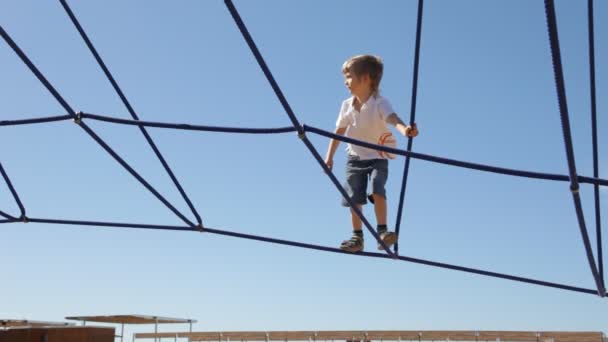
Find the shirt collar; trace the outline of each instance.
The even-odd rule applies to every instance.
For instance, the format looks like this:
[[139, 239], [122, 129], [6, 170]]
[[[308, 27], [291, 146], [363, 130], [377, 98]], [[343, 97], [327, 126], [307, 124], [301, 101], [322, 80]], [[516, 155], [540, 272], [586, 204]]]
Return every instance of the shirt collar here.
[[[376, 102], [379, 95], [375, 94], [373, 96], [372, 94], [364, 104], [362, 104], [362, 109], [363, 107], [363, 106], [367, 106], [372, 105]], [[354, 108], [355, 95], [350, 98], [350, 106]]]

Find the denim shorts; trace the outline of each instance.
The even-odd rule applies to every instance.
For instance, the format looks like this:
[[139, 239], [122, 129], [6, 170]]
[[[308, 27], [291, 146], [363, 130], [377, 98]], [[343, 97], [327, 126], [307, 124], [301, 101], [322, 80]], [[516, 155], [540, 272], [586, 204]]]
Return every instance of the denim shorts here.
[[[373, 194], [380, 195], [386, 198], [385, 186], [388, 176], [388, 160], [384, 159], [380, 159], [360, 160], [359, 157], [349, 155], [346, 164], [346, 181], [344, 187], [347, 193], [354, 202], [362, 205], [367, 203], [367, 193], [368, 179], [370, 179], [372, 188], [371, 191]], [[342, 206], [349, 206], [347, 201], [343, 197], [342, 202]]]

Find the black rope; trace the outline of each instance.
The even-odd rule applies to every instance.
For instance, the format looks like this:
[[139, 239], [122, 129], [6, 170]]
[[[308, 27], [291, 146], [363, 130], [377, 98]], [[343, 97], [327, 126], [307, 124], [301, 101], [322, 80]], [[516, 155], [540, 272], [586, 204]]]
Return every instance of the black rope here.
[[555, 9], [553, 0], [545, 0], [545, 9], [551, 52], [557, 94], [559, 106], [562, 129], [566, 152], [570, 177], [570, 186], [580, 230], [582, 237], [589, 265], [594, 278], [599, 296], [605, 296], [605, 290], [596, 265], [587, 231], [581, 202], [579, 192], [578, 178], [576, 168], [570, 127], [566, 93], [562, 67]]
[[28, 222], [37, 223], [51, 224], [72, 225], [105, 227], [130, 228], [160, 230], [187, 231], [200, 231], [200, 228], [189, 226], [156, 225], [152, 224], [124, 223], [108, 222], [92, 221], [74, 220], [52, 219], [34, 218], [30, 218]]
[[55, 116], [36, 118], [25, 119], [13, 120], [0, 120], [0, 126], [8, 126], [25, 125], [32, 124], [47, 123], [52, 122], [63, 121], [72, 119], [72, 115], [61, 115], [59, 116]]
[[[20, 199], [20, 198], [13, 185], [1, 162], [0, 163], [0, 173], [4, 179], [13, 197], [19, 208], [21, 217], [25, 217], [25, 212], [26, 212], [25, 208]], [[10, 217], [6, 217], [9, 218], [13, 218], [12, 216]]]
[[0, 210], [0, 216], [4, 217], [5, 218], [9, 221], [16, 220], [17, 218], [4, 212]]
[[[598, 143], [597, 130], [597, 117], [596, 94], [595, 62], [594, 27], [594, 19], [593, 0], [588, 0], [588, 22], [589, 54], [590, 76], [591, 117], [592, 121], [592, 132], [593, 166], [593, 172], [595, 178], [599, 177]], [[599, 276], [605, 288], [605, 283], [603, 265], [602, 240], [601, 223], [599, 185], [594, 185], [594, 196], [596, 231], [597, 253]]]
[[[91, 226], [145, 229], [208, 233], [263, 242], [308, 249], [349, 255], [388, 259], [393, 259], [390, 255], [374, 252], [362, 252], [354, 253], [346, 252], [338, 248], [300, 242], [242, 233], [207, 227], [203, 228], [184, 226], [175, 226], [125, 223], [87, 221], [31, 218], [29, 222], [38, 223], [68, 225]], [[596, 290], [578, 287], [534, 279], [472, 268], [405, 256], [399, 256], [395, 259], [407, 262], [479, 275], [554, 288], [589, 294], [597, 294]]]
[[[565, 175], [553, 174], [511, 169], [456, 160], [393, 148], [369, 143], [362, 141], [341, 136], [312, 126], [304, 125], [306, 131], [357, 145], [408, 157], [442, 164], [488, 172], [528, 178], [559, 181], [569, 181], [569, 176]], [[261, 128], [211, 126], [179, 123], [167, 123], [147, 121], [123, 119], [87, 113], [82, 113], [80, 118], [85, 118], [100, 121], [118, 124], [182, 130], [218, 132], [227, 133], [258, 134], [278, 134], [294, 132], [297, 130], [293, 127]], [[608, 186], [608, 179], [604, 179], [579, 175], [577, 180], [581, 183], [594, 184]], [[45, 118], [27, 119], [25, 120], [32, 121], [44, 120]], [[6, 125], [21, 120], [8, 120]]]
[[[577, 287], [516, 276], [455, 265], [404, 256], [398, 256], [397, 259], [403, 261], [430, 266], [435, 267], [448, 269], [487, 276], [496, 278], [500, 278], [520, 282], [544, 286], [579, 292], [591, 294], [596, 294], [595, 290]], [[379, 258], [391, 259], [392, 257], [384, 253], [366, 252], [351, 253], [343, 251], [337, 248], [323, 246], [293, 241], [284, 240], [253, 235], [226, 231], [210, 228], [205, 228], [203, 232], [206, 232], [235, 237], [266, 242], [329, 252]]]
[[[142, 122], [135, 116], [135, 120], [116, 119], [90, 114], [75, 113], [67, 103], [9, 36], [0, 25], [0, 34], [22, 60], [70, 115], [20, 120], [1, 121], [0, 126], [22, 125], [65, 120], [72, 118], [101, 146], [162, 202], [187, 224], [187, 226], [176, 226], [106, 222], [27, 218], [24, 207], [0, 163], [0, 170], [21, 210], [21, 217], [17, 218], [0, 211], [0, 216], [6, 217], [0, 223], [30, 222], [52, 224], [92, 226], [205, 232], [291, 246], [345, 254], [352, 254], [336, 248], [202, 227], [196, 226], [180, 213], [121, 158], [82, 121], [83, 117], [104, 121], [137, 126], [141, 128], [145, 126], [167, 128], [234, 133], [271, 134], [297, 131], [300, 138], [351, 206], [357, 213], [370, 231], [383, 246], [388, 254], [367, 252], [359, 252], [354, 255], [382, 258], [394, 258], [404, 261], [526, 283], [603, 296], [605, 292], [602, 279], [598, 277], [586, 229], [579, 194], [579, 182], [607, 186], [608, 180], [599, 179], [594, 168], [594, 178], [578, 176], [575, 167], [562, 69], [553, 0], [545, 0], [545, 7], [563, 131], [569, 170], [569, 176], [514, 170], [464, 162], [412, 152], [409, 142], [407, 151], [372, 144], [341, 136], [312, 127], [300, 125], [263, 59], [231, 1], [225, 0], [227, 6], [292, 122], [293, 128], [239, 128], [160, 123], [156, 122]], [[382, 242], [375, 231], [354, 204], [312, 144], [305, 135], [306, 131], [361, 146], [405, 156], [444, 164], [497, 173], [532, 178], [565, 181], [570, 181], [577, 216], [590, 265], [598, 288], [594, 290], [454, 265], [403, 256], [395, 256]], [[112, 83], [115, 83], [80, 26], [76, 25]], [[410, 123], [414, 123], [417, 82], [417, 61], [415, 66], [412, 107]], [[115, 88], [128, 107], [128, 103], [117, 84]], [[595, 81], [592, 75], [593, 101], [595, 108]], [[60, 0], [69, 15], [71, 12], [64, 0]], [[417, 30], [417, 51], [419, 47], [420, 26]], [[423, 8], [419, 5], [419, 26]], [[590, 37], [593, 37], [593, 26], [590, 20]], [[75, 24], [77, 24], [72, 12], [70, 16]], [[593, 61], [590, 72], [594, 74]], [[590, 13], [592, 18], [592, 9], [590, 1]], [[598, 154], [595, 146], [593, 154]], [[405, 189], [405, 182], [401, 187]]]
[[[411, 158], [418, 159], [441, 164], [482, 171], [513, 176], [537, 179], [560, 181], [569, 181], [569, 176], [565, 175], [553, 174], [510, 169], [462, 161], [461, 161], [414, 152], [378, 145], [340, 135], [311, 126], [303, 125], [305, 132], [311, 132], [319, 135], [375, 150], [383, 151], [402, 156], [410, 156]], [[608, 186], [608, 180], [604, 179], [599, 179], [582, 176], [578, 176], [579, 182], [583, 183], [596, 184]]]
[[[411, 101], [410, 119], [409, 122], [410, 126], [415, 123], [418, 85], [419, 64], [423, 11], [424, 0], [419, 0], [418, 5], [417, 19], [416, 34], [415, 49]], [[400, 228], [402, 217], [405, 194], [409, 171], [410, 161], [410, 157], [406, 155], [405, 160], [404, 169], [402, 179], [402, 184], [400, 192], [398, 208], [395, 227], [395, 232], [399, 238]], [[413, 138], [409, 137], [407, 147], [408, 152], [412, 152], [413, 142]], [[399, 251], [399, 244], [397, 240], [394, 246], [394, 250], [397, 255]]]
[[[371, 148], [376, 150], [385, 151], [394, 154], [441, 164], [459, 167], [481, 171], [527, 178], [560, 181], [569, 181], [569, 175], [564, 175], [518, 170], [456, 160], [393, 148], [374, 144], [338, 135], [312, 126], [304, 125], [305, 131], [310, 132], [356, 145]], [[119, 124], [183, 130], [249, 134], [278, 134], [295, 132], [296, 128], [292, 127], [264, 128], [229, 127], [196, 125], [192, 124], [174, 123], [166, 123], [136, 120], [131, 120], [86, 113], [81, 113], [79, 117], [100, 121]], [[608, 186], [608, 179], [596, 178], [578, 175], [578, 180], [580, 183], [595, 184], [603, 186]], [[8, 122], [15, 122], [20, 120], [12, 120]], [[40, 119], [26, 119], [35, 121]]]
[[[61, 4], [75, 26], [99, 65], [102, 69], [107, 78], [125, 106], [135, 121], [140, 119], [139, 118], [124, 94], [98, 53], [74, 14], [65, 0], [60, 0]], [[139, 126], [140, 131], [144, 136], [149, 145], [159, 160], [186, 203], [195, 217], [199, 225], [202, 225], [202, 219], [189, 198], [160, 151], [148, 133], [143, 126]]]
[[186, 124], [179, 124], [155, 122], [147, 121], [122, 119], [98, 115], [93, 114], [83, 113], [82, 117], [111, 123], [129, 125], [162, 128], [184, 130], [229, 133], [258, 134], [275, 134], [295, 132], [295, 128], [291, 126], [287, 127], [271, 128], [251, 128], [231, 127], [209, 126]]

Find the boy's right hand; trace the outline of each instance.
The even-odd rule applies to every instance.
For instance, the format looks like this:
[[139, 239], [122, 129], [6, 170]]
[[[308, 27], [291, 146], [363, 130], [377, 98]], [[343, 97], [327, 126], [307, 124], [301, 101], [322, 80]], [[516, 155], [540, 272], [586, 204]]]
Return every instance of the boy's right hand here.
[[326, 158], [325, 161], [326, 166], [328, 167], [330, 171], [332, 170], [333, 166], [333, 159], [331, 158]]

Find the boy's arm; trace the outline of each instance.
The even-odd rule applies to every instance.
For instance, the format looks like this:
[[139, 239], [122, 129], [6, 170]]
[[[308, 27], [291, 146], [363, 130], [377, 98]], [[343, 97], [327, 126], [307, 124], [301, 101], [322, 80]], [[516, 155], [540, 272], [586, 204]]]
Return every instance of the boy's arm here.
[[393, 113], [386, 118], [386, 122], [393, 125], [402, 135], [412, 138], [417, 136], [419, 132], [415, 123], [412, 125], [407, 125], [398, 117], [396, 113]]
[[[340, 141], [335, 139], [331, 139], [329, 143], [328, 149], [326, 154], [325, 161], [327, 167], [331, 170], [333, 166], [333, 157], [340, 143]], [[336, 128], [335, 132], [333, 133], [340, 135], [344, 135], [346, 131], [347, 127], [342, 127], [344, 128]]]

